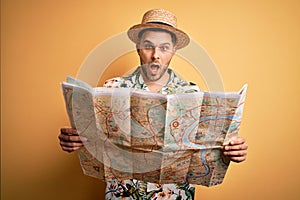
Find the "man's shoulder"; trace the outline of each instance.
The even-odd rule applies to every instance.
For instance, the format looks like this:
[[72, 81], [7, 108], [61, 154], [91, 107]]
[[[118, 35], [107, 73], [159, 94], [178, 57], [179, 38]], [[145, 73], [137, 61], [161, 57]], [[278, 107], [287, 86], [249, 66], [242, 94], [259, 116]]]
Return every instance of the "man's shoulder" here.
[[103, 86], [103, 87], [114, 88], [124, 88], [133, 87], [136, 81], [139, 77], [139, 66], [133, 73], [126, 75], [125, 75], [121, 77], [109, 78], [111, 79], [106, 80]]
[[106, 80], [103, 86], [103, 87], [112, 88], [120, 88], [129, 87], [131, 86], [130, 81], [127, 81], [127, 79], [123, 77], [113, 77], [115, 78], [111, 78], [107, 80]]
[[200, 91], [200, 90], [196, 84], [192, 82], [189, 82], [185, 80], [175, 76], [172, 80], [172, 81], [169, 82], [167, 86], [168, 92], [167, 92], [168, 94], [177, 93], [189, 93], [196, 92]]

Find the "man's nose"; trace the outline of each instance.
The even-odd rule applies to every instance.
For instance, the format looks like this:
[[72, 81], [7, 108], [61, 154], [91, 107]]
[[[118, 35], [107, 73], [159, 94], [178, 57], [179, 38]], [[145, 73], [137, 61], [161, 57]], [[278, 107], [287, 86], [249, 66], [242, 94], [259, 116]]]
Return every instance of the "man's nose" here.
[[160, 58], [159, 53], [159, 49], [160, 48], [156, 47], [154, 49], [153, 47], [152, 58], [154, 60], [156, 60]]

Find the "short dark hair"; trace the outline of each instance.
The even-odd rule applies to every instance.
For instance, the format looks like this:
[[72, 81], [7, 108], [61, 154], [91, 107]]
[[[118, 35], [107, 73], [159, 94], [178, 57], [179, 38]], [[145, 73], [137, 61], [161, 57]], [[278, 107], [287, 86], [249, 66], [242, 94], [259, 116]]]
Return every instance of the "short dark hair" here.
[[138, 36], [139, 40], [140, 40], [143, 35], [146, 31], [162, 32], [163, 32], [167, 33], [171, 35], [173, 45], [175, 46], [177, 39], [175, 34], [167, 30], [159, 28], [148, 28], [146, 29], [145, 29], [139, 32]]

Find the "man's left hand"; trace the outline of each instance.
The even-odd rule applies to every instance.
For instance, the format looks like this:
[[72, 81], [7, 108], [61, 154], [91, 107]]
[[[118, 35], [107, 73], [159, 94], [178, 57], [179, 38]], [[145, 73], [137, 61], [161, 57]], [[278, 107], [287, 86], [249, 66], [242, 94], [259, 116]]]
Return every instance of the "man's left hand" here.
[[239, 137], [232, 139], [229, 143], [229, 144], [224, 147], [224, 152], [222, 153], [232, 161], [238, 163], [246, 160], [248, 146], [245, 139], [241, 137]]

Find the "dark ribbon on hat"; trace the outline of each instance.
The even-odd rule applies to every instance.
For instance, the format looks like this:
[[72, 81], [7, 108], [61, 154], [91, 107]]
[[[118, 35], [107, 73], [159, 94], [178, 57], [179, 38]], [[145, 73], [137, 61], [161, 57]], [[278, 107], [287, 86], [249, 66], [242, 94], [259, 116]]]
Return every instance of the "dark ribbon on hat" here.
[[156, 24], [165, 25], [171, 27], [175, 28], [171, 25], [166, 23], [160, 22], [148, 22], [145, 24]]

